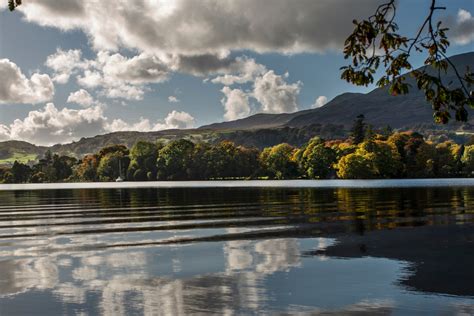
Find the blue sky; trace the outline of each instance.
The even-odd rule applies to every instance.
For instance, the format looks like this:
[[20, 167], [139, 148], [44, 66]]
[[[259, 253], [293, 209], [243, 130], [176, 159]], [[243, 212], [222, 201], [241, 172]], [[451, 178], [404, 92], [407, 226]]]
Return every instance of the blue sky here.
[[[344, 92], [366, 92], [374, 88], [356, 87], [341, 81], [339, 68], [345, 64], [339, 49], [350, 29], [351, 19], [370, 16], [379, 0], [292, 1], [236, 1], [227, 7], [207, 8], [207, 1], [200, 2], [201, 7], [195, 9], [196, 2], [180, 0], [173, 1], [143, 0], [149, 11], [155, 7], [159, 13], [146, 13], [141, 24], [140, 8], [131, 8], [132, 12], [114, 11], [105, 5], [91, 12], [86, 1], [67, 0], [59, 5], [49, 0], [26, 1], [16, 12], [0, 11], [0, 60], [10, 62], [2, 64], [10, 71], [13, 63], [26, 79], [26, 86], [40, 91], [29, 91], [30, 96], [2, 96], [0, 86], [0, 139], [22, 139], [42, 144], [71, 141], [98, 133], [127, 129], [146, 130], [178, 127], [182, 128], [195, 127], [214, 122], [239, 118], [259, 112], [276, 113], [307, 109], [315, 104], [315, 99], [322, 96], [328, 100]], [[450, 55], [473, 51], [474, 0], [469, 0], [437, 1], [448, 8], [437, 16], [451, 24], [455, 37], [449, 50]], [[400, 0], [397, 20], [402, 32], [413, 34], [428, 10], [430, 0]], [[57, 59], [53, 67], [45, 65], [50, 55], [58, 54], [58, 50], [63, 53], [73, 50], [80, 53], [77, 68], [60, 70], [63, 59]], [[244, 76], [251, 70], [255, 70], [247, 79], [225, 84], [212, 82], [213, 78], [225, 76]], [[86, 75], [86, 71], [102, 75], [99, 83]], [[43, 76], [40, 83], [32, 83], [35, 73]], [[422, 58], [415, 55], [414, 64], [420, 65]], [[71, 98], [72, 93], [82, 90], [87, 92]], [[67, 74], [70, 78], [66, 81], [58, 76]], [[114, 1], [102, 1], [112, 6]], [[457, 30], [461, 19], [464, 25]], [[99, 51], [104, 55], [99, 62]], [[105, 67], [111, 71], [107, 76]]]

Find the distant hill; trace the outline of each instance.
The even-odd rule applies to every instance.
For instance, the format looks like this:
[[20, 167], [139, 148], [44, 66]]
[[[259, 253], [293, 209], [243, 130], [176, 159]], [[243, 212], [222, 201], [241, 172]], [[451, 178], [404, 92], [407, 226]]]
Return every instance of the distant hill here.
[[94, 153], [105, 146], [119, 144], [123, 144], [130, 148], [139, 140], [157, 142], [155, 141], [161, 141], [166, 142], [170, 140], [183, 138], [198, 142], [201, 141], [209, 141], [216, 137], [218, 137], [207, 131], [198, 131], [193, 129], [189, 130], [180, 130], [175, 129], [170, 130], [151, 132], [138, 132], [134, 131], [116, 132], [88, 138], [83, 138], [78, 141], [67, 144], [58, 144], [50, 147], [51, 151], [72, 156], [81, 157], [86, 154]]
[[0, 165], [8, 165], [13, 164], [15, 160], [25, 163], [36, 160], [40, 156], [47, 150], [47, 147], [38, 146], [22, 141], [16, 141], [8, 141], [0, 142]]
[[[201, 128], [217, 130], [243, 130], [280, 127], [284, 126], [297, 127], [307, 126], [313, 124], [341, 124], [348, 127], [352, 124], [355, 117], [360, 114], [364, 114], [367, 122], [377, 127], [389, 125], [394, 128], [411, 128], [417, 126], [422, 126], [439, 129], [439, 125], [434, 124], [432, 106], [427, 103], [422, 93], [416, 87], [414, 80], [410, 78], [412, 86], [409, 94], [394, 97], [389, 94], [386, 87], [375, 89], [367, 94], [353, 93], [346, 93], [339, 95], [322, 107], [315, 109], [301, 111], [293, 113], [277, 114], [257, 114], [243, 119], [204, 126]], [[454, 56], [450, 58], [459, 70], [463, 70], [468, 66], [474, 69], [474, 52]], [[468, 125], [455, 122], [441, 127], [447, 130], [457, 130], [462, 127], [469, 129], [474, 123], [474, 112], [470, 109], [470, 119]], [[444, 77], [445, 82], [456, 81], [451, 67]]]

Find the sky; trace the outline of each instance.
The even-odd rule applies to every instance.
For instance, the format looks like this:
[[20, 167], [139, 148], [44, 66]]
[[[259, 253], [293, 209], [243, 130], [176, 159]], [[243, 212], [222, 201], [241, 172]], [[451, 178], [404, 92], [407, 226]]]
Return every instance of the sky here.
[[[14, 12], [7, 11], [5, 0], [0, 5], [0, 141], [15, 139], [42, 145], [65, 143], [104, 133], [129, 130], [148, 131], [175, 128], [192, 128], [215, 122], [234, 120], [258, 113], [287, 113], [321, 106], [343, 92], [368, 92], [375, 87], [355, 87], [341, 80], [339, 68], [347, 64], [341, 52], [344, 41], [353, 29], [352, 20], [370, 17], [381, 0], [161, 0], [103, 0], [27, 0]], [[437, 0], [439, 6], [447, 7], [435, 17], [450, 27], [448, 34], [452, 44], [447, 53], [452, 55], [474, 50], [474, 0]], [[398, 0], [397, 20], [402, 34], [415, 34], [429, 8], [430, 0]], [[419, 67], [422, 62], [421, 56], [414, 56], [413, 63]]]

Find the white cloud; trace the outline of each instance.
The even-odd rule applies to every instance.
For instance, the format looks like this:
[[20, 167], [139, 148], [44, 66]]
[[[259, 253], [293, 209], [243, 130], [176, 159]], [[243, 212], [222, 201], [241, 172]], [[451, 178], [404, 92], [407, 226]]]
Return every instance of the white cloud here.
[[80, 105], [84, 107], [92, 106], [95, 102], [93, 98], [88, 91], [84, 90], [85, 89], [81, 89], [79, 90], [74, 92], [69, 95], [67, 101], [69, 103], [75, 103]]
[[82, 53], [80, 50], [73, 50], [65, 51], [58, 49], [55, 54], [49, 55], [45, 63], [45, 65], [53, 70], [54, 72], [53, 80], [58, 83], [63, 84], [68, 83], [70, 76], [74, 73], [75, 69], [82, 67], [81, 61], [81, 57]]
[[174, 110], [168, 114], [164, 120], [156, 122], [152, 124], [149, 119], [141, 118], [137, 123], [128, 123], [121, 119], [109, 119], [104, 114], [104, 109], [101, 104], [97, 104], [84, 109], [77, 110], [66, 108], [59, 109], [52, 103], [48, 103], [44, 108], [29, 112], [27, 116], [23, 119], [17, 119], [10, 125], [0, 125], [0, 141], [9, 140], [21, 140], [30, 142], [39, 145], [50, 145], [75, 141], [83, 137], [90, 137], [109, 132], [126, 131], [138, 131], [142, 132], [155, 131], [169, 129], [181, 129], [194, 127], [195, 122], [195, 118], [188, 113]]
[[56, 27], [62, 30], [82, 29], [89, 37], [96, 50], [115, 50], [120, 47], [132, 48], [141, 51], [159, 53], [168, 53], [188, 56], [247, 50], [262, 52], [297, 53], [302, 52], [318, 52], [341, 47], [344, 39], [353, 27], [351, 21], [355, 18], [366, 17], [372, 14], [374, 10], [383, 0], [337, 0], [325, 1], [303, 0], [298, 1], [280, 0], [242, 0], [238, 1], [228, 0], [216, 1], [212, 0], [138, 1], [117, 0], [113, 1], [79, 0], [63, 1], [26, 1], [18, 10], [24, 13], [26, 19], [39, 25]]
[[458, 44], [465, 45], [470, 43], [474, 41], [474, 18], [470, 12], [461, 8], [458, 13], [455, 21], [447, 21], [450, 27], [450, 31], [447, 36], [452, 36], [453, 42]]
[[239, 89], [232, 89], [226, 86], [221, 90], [225, 96], [221, 101], [225, 109], [224, 119], [229, 120], [234, 120], [246, 117], [250, 114], [251, 110], [249, 103], [249, 99], [246, 93]]
[[0, 141], [6, 141], [10, 139], [10, 130], [8, 126], [1, 124], [0, 125]]
[[260, 77], [255, 79], [253, 96], [261, 105], [261, 111], [265, 113], [284, 113], [293, 112], [298, 109], [297, 97], [300, 91], [301, 83], [299, 82], [292, 84], [287, 84], [283, 77], [275, 74], [272, 69]]
[[102, 77], [101, 73], [97, 71], [85, 70], [83, 74], [82, 75], [77, 77], [77, 80], [78, 84], [84, 87], [91, 88], [96, 88], [100, 86], [101, 86], [103, 80]]
[[266, 67], [264, 65], [256, 63], [254, 59], [250, 59], [245, 57], [237, 57], [235, 61], [229, 68], [224, 75], [218, 76], [210, 81], [213, 83], [218, 84], [222, 84], [227, 86], [235, 84], [241, 84], [246, 83], [250, 81], [254, 81], [257, 76], [262, 75], [267, 71]]
[[77, 80], [79, 85], [89, 88], [100, 88], [103, 95], [110, 98], [122, 98], [130, 100], [141, 100], [147, 88], [147, 84], [154, 83], [159, 83], [168, 80], [168, 67], [157, 57], [143, 53], [132, 58], [128, 58], [120, 54], [111, 54], [108, 52], [102, 51], [97, 54], [97, 59], [81, 62], [87, 66], [83, 73], [77, 76]]
[[320, 96], [315, 99], [315, 103], [310, 107], [313, 108], [317, 108], [321, 107], [326, 104], [328, 100], [326, 96]]
[[168, 80], [168, 69], [158, 57], [144, 53], [138, 55], [131, 58], [128, 58], [118, 53], [114, 54], [102, 51], [98, 53], [97, 63], [101, 66], [97, 67], [97, 68], [102, 70], [105, 80], [119, 80], [131, 84], [141, 84], [162, 82]]
[[181, 101], [177, 98], [178, 97], [173, 96], [169, 96], [168, 98], [168, 102], [173, 103], [177, 103]]
[[101, 91], [101, 94], [109, 98], [121, 98], [129, 100], [142, 100], [145, 92], [145, 87], [122, 84], [123, 85], [118, 85], [111, 87], [110, 86], [105, 89]]
[[54, 71], [54, 80], [60, 83], [66, 83], [69, 79], [71, 75], [76, 75], [77, 83], [81, 86], [90, 89], [99, 89], [100, 94], [109, 98], [121, 98], [131, 100], [141, 100], [148, 89], [148, 85], [154, 83], [159, 83], [167, 80], [170, 68], [161, 59], [156, 56], [144, 53], [129, 58], [118, 53], [112, 53], [105, 51], [99, 51], [95, 60], [81, 59], [82, 54], [80, 50], [74, 50], [64, 51], [59, 49], [55, 54], [51, 55], [47, 58], [46, 65]]
[[195, 118], [188, 113], [174, 110], [169, 113], [163, 122], [157, 122], [154, 124], [151, 123], [149, 119], [141, 118], [138, 122], [134, 123], [128, 123], [120, 119], [116, 119], [109, 123], [105, 124], [105, 128], [108, 132], [127, 131], [137, 131], [144, 132], [164, 130], [171, 129], [179, 129], [192, 128], [195, 123]]
[[57, 143], [63, 143], [72, 141], [82, 137], [94, 136], [103, 132], [103, 126], [106, 120], [103, 114], [103, 110], [101, 106], [90, 107], [86, 109], [76, 110], [65, 108], [60, 110], [52, 103], [48, 103], [44, 108], [36, 111], [30, 111], [27, 117], [22, 120], [17, 118], [8, 128], [11, 139], [22, 140], [42, 145], [51, 145]]
[[195, 120], [193, 116], [186, 112], [173, 110], [173, 111], [169, 113], [165, 119], [165, 128], [157, 128], [161, 125], [157, 124], [155, 125], [154, 130], [165, 129], [175, 128], [178, 129], [184, 129], [191, 128], [195, 125]]
[[35, 73], [28, 79], [21, 71], [19, 67], [8, 59], [0, 59], [0, 103], [39, 103], [51, 100], [54, 95], [54, 87], [53, 83], [48, 75]]
[[129, 131], [138, 131], [145, 132], [152, 131], [151, 123], [150, 123], [149, 119], [140, 118], [140, 120], [136, 123], [129, 124], [121, 119], [115, 119], [110, 123], [105, 124], [105, 128], [108, 132]]

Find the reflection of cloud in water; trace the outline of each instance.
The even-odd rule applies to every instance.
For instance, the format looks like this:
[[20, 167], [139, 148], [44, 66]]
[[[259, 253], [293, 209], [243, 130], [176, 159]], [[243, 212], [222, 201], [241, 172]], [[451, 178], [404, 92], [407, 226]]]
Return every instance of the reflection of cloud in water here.
[[[243, 240], [234, 240], [226, 242], [224, 246], [224, 251], [226, 258], [226, 272], [248, 271], [257, 272], [262, 275], [269, 274], [279, 271], [286, 271], [291, 267], [296, 267], [300, 265], [300, 248], [297, 239], [293, 238], [288, 238], [284, 239], [271, 239], [259, 241]], [[226, 230], [230, 234], [234, 234], [248, 232], [248, 228], [230, 228]]]
[[230, 241], [226, 242], [224, 248], [225, 254], [227, 258], [227, 270], [228, 272], [244, 270], [249, 269], [252, 265], [254, 259], [249, 249], [247, 249], [251, 247], [252, 243], [251, 241], [241, 241], [238, 240], [234, 241]]
[[85, 266], [78, 268], [74, 269], [72, 273], [72, 277], [76, 280], [81, 281], [88, 281], [96, 279], [98, 275], [98, 273], [96, 269], [92, 267], [86, 266]]
[[300, 266], [300, 251], [298, 243], [296, 239], [293, 238], [289, 239], [273, 239], [257, 242], [255, 246], [255, 252], [264, 258], [257, 264], [256, 269], [257, 272], [265, 274], [270, 274], [279, 271], [286, 271], [291, 267], [295, 267]]
[[86, 301], [86, 295], [87, 289], [83, 287], [80, 287], [72, 283], [68, 282], [66, 283], [61, 283], [53, 290], [54, 294], [60, 298], [62, 302], [66, 303], [79, 304], [84, 304]]
[[48, 257], [43, 257], [45, 258], [0, 261], [1, 280], [0, 285], [0, 295], [8, 295], [20, 293], [32, 288], [40, 290], [46, 289], [50, 289], [56, 286], [59, 280], [58, 275], [58, 269], [56, 264]]
[[[226, 269], [205, 275], [199, 275], [183, 279], [169, 279], [155, 276], [146, 270], [150, 263], [145, 251], [121, 252], [77, 252], [68, 257], [63, 253], [57, 252], [47, 257], [4, 261], [0, 262], [1, 279], [0, 295], [10, 295], [31, 290], [48, 290], [63, 303], [86, 304], [91, 292], [99, 294], [101, 312], [105, 315], [124, 315], [129, 313], [130, 309], [143, 311], [145, 315], [181, 315], [189, 313], [196, 313], [212, 310], [222, 314], [232, 314], [233, 311], [245, 308], [249, 311], [257, 311], [267, 299], [265, 291], [261, 284], [262, 280], [266, 275], [279, 271], [286, 271], [291, 267], [300, 266], [299, 245], [296, 239], [273, 239], [261, 241], [230, 241], [225, 243], [223, 249], [223, 257]], [[163, 264], [169, 263], [173, 270], [180, 270], [182, 263], [177, 257], [168, 257]]]
[[125, 252], [121, 253], [117, 252], [107, 256], [106, 258], [107, 266], [115, 268], [137, 267], [139, 270], [147, 264], [146, 256], [144, 252]]

